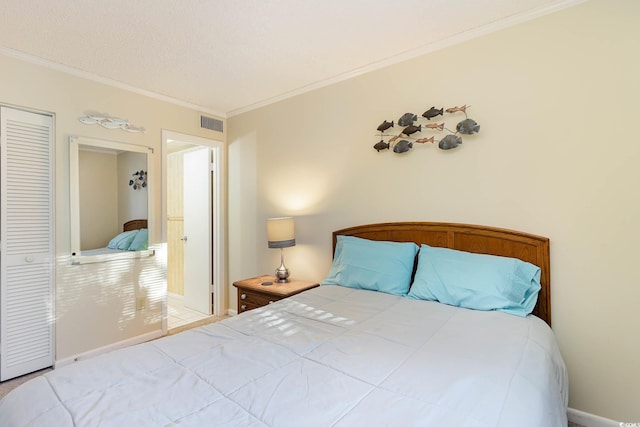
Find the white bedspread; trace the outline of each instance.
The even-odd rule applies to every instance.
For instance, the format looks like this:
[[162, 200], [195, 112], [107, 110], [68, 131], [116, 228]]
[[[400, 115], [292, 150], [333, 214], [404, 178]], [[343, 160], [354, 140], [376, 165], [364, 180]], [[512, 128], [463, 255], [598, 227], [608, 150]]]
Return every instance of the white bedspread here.
[[65, 366], [28, 382], [0, 400], [0, 425], [5, 426], [221, 426], [488, 426], [566, 426], [567, 374], [553, 335], [546, 323], [535, 317], [522, 318], [498, 312], [480, 312], [373, 292], [333, 286], [322, 286], [276, 303], [217, 323]]

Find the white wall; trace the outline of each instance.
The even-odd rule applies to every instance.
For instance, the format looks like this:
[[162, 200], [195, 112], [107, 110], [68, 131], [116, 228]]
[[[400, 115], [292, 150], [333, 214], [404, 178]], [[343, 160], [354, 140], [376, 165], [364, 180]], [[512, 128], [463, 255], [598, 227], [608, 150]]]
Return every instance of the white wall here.
[[[73, 135], [150, 147], [154, 152], [150, 156], [153, 170], [161, 171], [162, 152], [161, 129], [223, 141], [226, 135], [200, 128], [200, 113], [195, 110], [82, 78], [33, 63], [0, 54], [0, 103], [4, 104], [55, 113], [55, 180], [56, 202], [55, 234], [56, 248], [56, 360], [62, 360], [136, 337], [161, 331], [161, 300], [166, 288], [166, 228], [161, 223], [163, 198], [160, 173], [149, 176], [149, 190], [152, 201], [149, 212], [150, 228], [150, 249], [156, 249], [156, 256], [143, 259], [72, 266], [70, 248], [69, 185], [69, 161], [68, 138]], [[146, 128], [146, 134], [106, 129], [96, 125], [84, 125], [78, 120], [87, 111], [99, 111], [130, 120], [133, 124]], [[146, 309], [135, 311], [135, 301], [140, 295], [149, 299]]]
[[[446, 49], [230, 118], [229, 158], [230, 280], [271, 272], [277, 265], [279, 252], [266, 248], [265, 218], [292, 214], [296, 219], [296, 247], [286, 249], [285, 257], [293, 277], [320, 281], [331, 266], [331, 230], [364, 223], [417, 220], [471, 223], [521, 230], [550, 237], [553, 326], [570, 373], [570, 407], [621, 421], [640, 421], [637, 387], [640, 383], [638, 317], [640, 273], [637, 268], [640, 208], [637, 185], [640, 180], [640, 145], [635, 137], [640, 96], [638, 43], [640, 39], [640, 2], [595, 0]], [[431, 146], [418, 146], [405, 156], [375, 151], [376, 127], [384, 120], [395, 120], [407, 110], [420, 114], [433, 105], [448, 107], [470, 104], [469, 115], [481, 124], [481, 132], [458, 149], [445, 153]], [[236, 295], [232, 288], [230, 302], [234, 307]]]

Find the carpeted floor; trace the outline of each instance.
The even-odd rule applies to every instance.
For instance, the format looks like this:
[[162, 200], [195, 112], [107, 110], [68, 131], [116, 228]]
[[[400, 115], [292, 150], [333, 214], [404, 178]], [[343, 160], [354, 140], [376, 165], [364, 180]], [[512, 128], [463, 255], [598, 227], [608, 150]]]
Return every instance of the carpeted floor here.
[[202, 326], [207, 324], [216, 322], [224, 319], [230, 316], [226, 315], [222, 316], [213, 316], [203, 319], [181, 326], [173, 328], [168, 331], [168, 335], [172, 335], [192, 328]]

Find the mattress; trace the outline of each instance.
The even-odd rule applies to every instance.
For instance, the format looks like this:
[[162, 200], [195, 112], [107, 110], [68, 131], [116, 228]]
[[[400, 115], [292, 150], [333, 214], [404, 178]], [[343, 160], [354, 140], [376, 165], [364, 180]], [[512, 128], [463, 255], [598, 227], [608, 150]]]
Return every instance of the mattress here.
[[20, 386], [0, 401], [0, 425], [23, 426], [204, 426], [426, 426], [567, 426], [567, 372], [550, 327], [535, 316], [522, 318], [499, 312], [482, 312], [370, 291], [325, 285], [226, 320], [78, 362], [47, 373]]

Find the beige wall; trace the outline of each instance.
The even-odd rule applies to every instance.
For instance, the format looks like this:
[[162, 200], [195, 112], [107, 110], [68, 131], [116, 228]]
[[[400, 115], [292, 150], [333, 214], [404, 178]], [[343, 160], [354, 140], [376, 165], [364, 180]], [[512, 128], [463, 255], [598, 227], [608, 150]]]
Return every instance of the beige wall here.
[[[293, 215], [296, 219], [296, 246], [284, 252], [293, 277], [321, 281], [331, 263], [331, 231], [342, 227], [382, 221], [428, 220], [482, 224], [525, 231], [550, 237], [553, 326], [570, 373], [570, 407], [621, 421], [640, 421], [637, 386], [640, 382], [640, 341], [638, 334], [639, 273], [637, 268], [640, 208], [637, 186], [640, 181], [640, 145], [635, 138], [640, 99], [638, 43], [640, 36], [640, 2], [594, 0], [563, 11], [253, 111], [229, 118], [229, 187], [230, 280], [271, 272], [277, 265], [279, 252], [267, 249], [264, 220], [270, 216]], [[458, 149], [445, 153], [431, 146], [418, 146], [405, 156], [375, 151], [376, 127], [384, 120], [395, 120], [406, 111], [421, 113], [433, 105], [447, 107], [472, 104], [468, 114], [482, 125], [481, 132]], [[229, 300], [235, 308], [234, 289]]]
[[80, 218], [80, 249], [85, 250], [106, 247], [110, 240], [117, 235], [120, 229], [118, 225], [118, 218], [117, 159], [115, 152], [110, 153], [86, 150], [79, 150], [78, 157], [79, 180]]
[[[162, 152], [161, 133], [162, 129], [223, 141], [225, 135], [199, 128], [200, 113], [192, 109], [99, 83], [11, 57], [0, 55], [0, 103], [54, 113], [56, 130], [55, 179], [56, 201], [56, 360], [70, 359], [77, 355], [135, 337], [161, 331], [161, 298], [166, 288], [165, 229], [161, 223], [162, 200], [161, 171]], [[72, 266], [70, 251], [69, 186], [69, 160], [68, 137], [74, 135], [151, 147], [154, 151], [150, 166], [158, 174], [149, 176], [149, 189], [152, 202], [150, 212], [150, 248], [156, 249], [156, 256], [143, 259]], [[83, 125], [78, 119], [88, 110], [102, 112], [130, 120], [134, 125], [146, 128], [146, 133], [132, 133], [120, 130], [109, 130], [96, 125]], [[147, 307], [141, 311], [135, 311], [135, 299], [141, 295], [148, 299]]]

